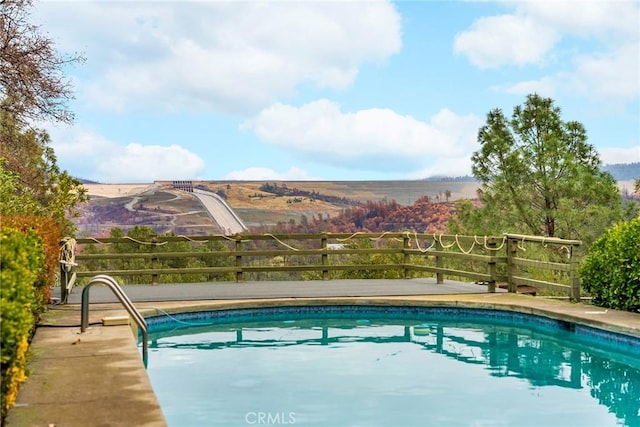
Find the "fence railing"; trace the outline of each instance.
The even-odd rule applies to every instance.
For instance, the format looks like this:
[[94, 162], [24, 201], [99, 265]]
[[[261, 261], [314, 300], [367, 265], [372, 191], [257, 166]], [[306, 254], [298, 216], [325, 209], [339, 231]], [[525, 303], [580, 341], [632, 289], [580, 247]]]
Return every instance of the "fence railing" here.
[[115, 277], [123, 284], [145, 283], [149, 284], [191, 282], [265, 280], [327, 280], [339, 278], [406, 278], [435, 276], [438, 285], [446, 279], [467, 280], [487, 283], [489, 291], [495, 291], [496, 286], [502, 286], [515, 293], [519, 286], [530, 286], [544, 291], [568, 296], [573, 300], [580, 300], [580, 284], [577, 272], [580, 241], [511, 234], [500, 236], [473, 236], [408, 233], [359, 233], [287, 234], [183, 236], [158, 236], [146, 239], [128, 237], [114, 238], [80, 238], [73, 242], [74, 261], [60, 259], [67, 272], [60, 278], [63, 301], [70, 291], [69, 280], [73, 279], [80, 285], [94, 275], [105, 274]]

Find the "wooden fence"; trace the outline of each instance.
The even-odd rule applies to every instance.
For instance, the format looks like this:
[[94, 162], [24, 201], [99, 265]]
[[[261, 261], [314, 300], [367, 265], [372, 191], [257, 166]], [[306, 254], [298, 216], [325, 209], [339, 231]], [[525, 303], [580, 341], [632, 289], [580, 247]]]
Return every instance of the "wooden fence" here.
[[473, 236], [408, 233], [355, 233], [293, 234], [281, 235], [267, 234], [259, 235], [159, 236], [142, 240], [129, 237], [65, 239], [61, 244], [61, 291], [63, 302], [76, 282], [81, 285], [96, 274], [107, 274], [119, 279], [123, 283], [144, 283], [234, 280], [238, 282], [249, 280], [328, 280], [336, 278], [406, 278], [435, 276], [439, 285], [447, 278], [487, 283], [489, 291], [495, 291], [496, 286], [505, 286], [509, 292], [515, 292], [519, 286], [531, 286], [545, 292], [566, 295], [575, 301], [580, 300], [580, 284], [577, 272], [580, 241], [511, 234], [500, 236]]

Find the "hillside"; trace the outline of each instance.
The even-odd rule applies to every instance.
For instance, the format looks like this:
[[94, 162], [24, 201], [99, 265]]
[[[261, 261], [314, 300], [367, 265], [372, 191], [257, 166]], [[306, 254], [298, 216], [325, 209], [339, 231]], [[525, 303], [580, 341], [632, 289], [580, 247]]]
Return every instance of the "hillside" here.
[[[640, 162], [633, 162], [635, 163], [613, 164], [608, 164], [603, 166], [602, 169], [603, 170], [610, 173], [616, 181], [631, 181], [636, 179], [640, 179]], [[639, 158], [640, 157], [640, 153], [638, 153]]]
[[[264, 232], [277, 229], [284, 232], [355, 231], [354, 225], [372, 231], [412, 230], [433, 232], [443, 230], [447, 217], [454, 213], [454, 202], [460, 199], [476, 199], [478, 183], [474, 181], [447, 180], [443, 181], [416, 180], [410, 181], [201, 181], [188, 182], [194, 187], [213, 192], [221, 196], [251, 231]], [[157, 232], [190, 235], [218, 234], [223, 232], [193, 193], [176, 189], [171, 181], [157, 181], [149, 184], [85, 184], [91, 201], [80, 207], [80, 217], [74, 220], [81, 236], [105, 236], [113, 227], [119, 227], [125, 231], [135, 226], [152, 226]], [[623, 195], [633, 198], [633, 181], [617, 181]]]
[[[396, 202], [401, 206], [411, 206], [426, 195], [431, 201], [451, 202], [463, 198], [475, 198], [477, 182], [439, 181], [327, 181], [194, 181], [193, 185], [219, 194], [225, 199], [247, 226], [263, 229], [279, 224], [298, 224], [318, 218], [336, 218], [346, 209], [368, 202]], [[81, 215], [75, 221], [81, 235], [106, 235], [112, 227], [119, 227], [125, 230], [137, 225], [148, 225], [162, 233], [168, 232], [191, 235], [220, 233], [220, 229], [192, 194], [172, 188], [172, 182], [158, 181], [150, 184], [85, 184], [91, 200], [81, 208]], [[267, 189], [274, 191], [273, 186], [287, 193], [276, 194], [262, 190]], [[414, 215], [404, 214], [408, 221], [415, 221]]]

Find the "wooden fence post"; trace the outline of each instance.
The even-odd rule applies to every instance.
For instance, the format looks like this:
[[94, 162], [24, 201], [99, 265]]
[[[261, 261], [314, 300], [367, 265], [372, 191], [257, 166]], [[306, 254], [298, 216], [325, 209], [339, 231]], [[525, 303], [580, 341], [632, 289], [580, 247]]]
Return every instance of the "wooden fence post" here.
[[243, 279], [243, 274], [241, 269], [242, 265], [242, 256], [237, 253], [241, 251], [241, 243], [242, 243], [240, 239], [236, 239], [235, 242], [235, 247], [236, 255], [235, 260], [236, 260], [235, 264], [237, 269], [236, 272], [236, 282], [241, 282]]
[[515, 271], [514, 257], [516, 259], [518, 248], [518, 240], [511, 238], [507, 238], [507, 243], [506, 247], [507, 253], [507, 276], [508, 292], [517, 293], [517, 287], [513, 279]]
[[[441, 255], [437, 254], [435, 259], [437, 268], [443, 268], [443, 258]], [[437, 239], [435, 241], [435, 248], [438, 253], [442, 251], [443, 251], [443, 246], [441, 241]], [[439, 284], [443, 284], [443, 275], [441, 272], [437, 272], [436, 275], [436, 283]]]
[[[324, 234], [321, 237], [321, 247], [323, 251], [322, 255], [321, 256], [321, 265], [327, 267], [328, 263], [327, 244], [327, 236], [328, 235]], [[323, 268], [322, 273], [322, 279], [324, 280], [328, 280], [328, 270]]]
[[151, 249], [152, 255], [151, 259], [152, 279], [152, 285], [158, 285], [159, 277], [157, 271], [158, 267], [159, 259], [156, 253], [157, 251], [157, 240], [154, 236], [152, 239]]
[[569, 273], [569, 278], [571, 287], [570, 294], [570, 300], [574, 302], [580, 302], [581, 298], [581, 286], [580, 279], [578, 273], [579, 261], [578, 257], [576, 253], [577, 246], [572, 245], [568, 247], [569, 255], [569, 264], [570, 268]]
[[410, 241], [408, 235], [407, 235], [403, 237], [403, 255], [404, 253], [403, 262], [404, 279], [409, 279], [410, 277], [410, 271], [408, 267], [410, 259], [410, 255], [407, 251], [410, 247]]
[[494, 238], [491, 238], [487, 243], [487, 249], [489, 250], [489, 254], [490, 258], [488, 264], [488, 272], [490, 277], [488, 283], [488, 292], [495, 293], [497, 270], [495, 254], [496, 256], [496, 250], [497, 244]]

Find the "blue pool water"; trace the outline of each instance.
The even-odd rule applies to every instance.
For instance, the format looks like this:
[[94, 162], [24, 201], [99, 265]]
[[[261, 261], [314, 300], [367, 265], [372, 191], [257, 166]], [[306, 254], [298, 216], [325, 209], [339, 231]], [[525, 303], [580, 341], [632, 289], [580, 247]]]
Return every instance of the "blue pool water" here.
[[335, 306], [232, 310], [151, 318], [148, 374], [170, 426], [239, 426], [262, 425], [335, 426], [640, 426], [640, 339], [612, 334], [558, 321], [510, 312], [442, 308]]

